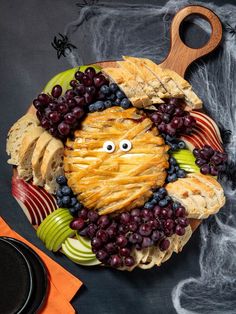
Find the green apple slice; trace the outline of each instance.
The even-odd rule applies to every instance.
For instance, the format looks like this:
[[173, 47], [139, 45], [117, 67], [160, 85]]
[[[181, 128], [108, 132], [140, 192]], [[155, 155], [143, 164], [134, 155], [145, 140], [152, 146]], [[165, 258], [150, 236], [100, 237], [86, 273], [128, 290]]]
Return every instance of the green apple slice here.
[[59, 208], [57, 209], [46, 217], [39, 226], [37, 230], [37, 236], [40, 238], [41, 233], [45, 226], [46, 225], [47, 225], [50, 220], [54, 217], [61, 214], [62, 213], [67, 211], [68, 213], [68, 209], [63, 208]]
[[101, 264], [101, 262], [95, 258], [96, 259], [86, 260], [88, 261], [83, 260], [80, 258], [75, 257], [70, 251], [69, 252], [67, 248], [64, 243], [63, 245], [62, 243], [62, 250], [63, 254], [65, 254], [69, 259], [78, 264], [85, 266], [93, 266]]
[[69, 248], [65, 242], [65, 246], [68, 253], [69, 251], [72, 257], [73, 255], [73, 258], [75, 258], [81, 261], [86, 261], [96, 258], [95, 255], [91, 256], [86, 256], [75, 254], [75, 253], [70, 247]]
[[75, 239], [67, 239], [65, 243], [67, 247], [74, 251], [75, 254], [82, 255], [91, 255], [95, 257], [95, 255], [92, 251], [91, 247], [89, 248], [85, 247], [79, 240]]
[[54, 229], [58, 226], [63, 224], [66, 221], [72, 221], [73, 218], [68, 211], [66, 212], [60, 213], [60, 215], [55, 216], [51, 219], [48, 222], [41, 231], [40, 235], [40, 239], [44, 242], [49, 231]]
[[[70, 69], [60, 73], [55, 76], [48, 82], [43, 91], [45, 93], [51, 93], [53, 87], [58, 84], [61, 85], [63, 91], [62, 92], [63, 95], [66, 91], [67, 90], [71, 88], [70, 83], [70, 81], [74, 79], [74, 77], [75, 73], [79, 70], [83, 72], [87, 69], [85, 68], [91, 67], [88, 65], [86, 66], [81, 66]], [[94, 71], [99, 72], [101, 69], [102, 68], [96, 65], [90, 65], [96, 70]]]
[[187, 172], [195, 172], [195, 173], [200, 171], [198, 167], [195, 163], [195, 157], [192, 152], [187, 149], [182, 149], [178, 151], [174, 151], [174, 152], [170, 154], [175, 158], [181, 169], [183, 169]]
[[77, 232], [76, 235], [77, 240], [81, 242], [81, 244], [90, 249], [91, 249], [91, 241], [89, 239], [85, 239], [87, 238], [80, 236]]
[[72, 228], [68, 228], [65, 232], [64, 230], [62, 234], [61, 232], [55, 239], [55, 241], [53, 245], [52, 250], [53, 252], [57, 252], [61, 247], [63, 242], [64, 244], [65, 240], [69, 238], [74, 236], [76, 231], [71, 229]]
[[60, 223], [53, 226], [53, 228], [49, 229], [45, 236], [45, 241], [44, 241], [47, 248], [51, 250], [54, 243], [54, 240], [57, 235], [63, 231], [64, 231], [68, 230], [71, 219], [72, 218], [69, 218]]

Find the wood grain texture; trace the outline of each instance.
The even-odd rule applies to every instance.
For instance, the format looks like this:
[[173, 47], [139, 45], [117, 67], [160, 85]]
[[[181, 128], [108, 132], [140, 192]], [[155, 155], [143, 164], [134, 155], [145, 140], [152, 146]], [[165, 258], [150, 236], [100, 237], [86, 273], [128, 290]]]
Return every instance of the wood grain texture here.
[[[167, 68], [176, 72], [183, 77], [189, 65], [196, 60], [205, 55], [206, 55], [216, 49], [220, 43], [222, 38], [222, 27], [221, 22], [214, 12], [209, 9], [202, 6], [193, 5], [185, 7], [176, 14], [172, 22], [170, 33], [171, 39], [171, 43], [169, 52], [166, 58], [160, 65], [163, 68]], [[209, 41], [203, 47], [195, 49], [189, 47], [184, 44], [180, 37], [179, 31], [182, 22], [189, 16], [195, 14], [207, 20], [210, 24], [212, 30]], [[115, 67], [117, 66], [115, 61], [103, 61], [101, 62], [97, 62], [96, 64], [102, 67]], [[190, 226], [194, 232], [201, 223], [201, 220], [195, 219], [190, 219]], [[35, 112], [35, 109], [32, 104], [27, 112]], [[17, 172], [15, 168], [13, 175], [16, 176]]]

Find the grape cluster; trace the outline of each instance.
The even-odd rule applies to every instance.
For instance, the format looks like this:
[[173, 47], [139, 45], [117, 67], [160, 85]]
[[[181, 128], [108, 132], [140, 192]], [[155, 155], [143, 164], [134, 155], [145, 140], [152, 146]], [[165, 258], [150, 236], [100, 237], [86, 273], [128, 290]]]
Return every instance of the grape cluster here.
[[174, 234], [181, 236], [185, 234], [185, 229], [189, 223], [187, 218], [185, 209], [181, 204], [174, 202], [167, 194], [166, 188], [161, 188], [153, 193], [153, 198], [151, 201], [155, 199], [155, 204], [147, 206], [150, 202], [146, 203], [142, 209], [137, 208], [129, 212], [124, 212], [115, 216], [105, 215], [100, 216], [94, 211], [83, 208], [79, 213], [77, 217], [71, 222], [70, 227], [78, 232], [82, 236], [90, 238], [93, 251], [98, 259], [104, 264], [117, 268], [125, 265], [129, 267], [134, 265], [135, 261], [132, 255], [132, 247], [140, 250], [154, 245], [159, 247], [163, 251], [167, 250], [170, 244], [168, 237]]
[[80, 203], [74, 195], [71, 189], [67, 184], [67, 180], [65, 176], [59, 176], [56, 178], [56, 182], [59, 184], [59, 188], [56, 192], [56, 196], [57, 204], [59, 207], [59, 208], [63, 207], [68, 208], [72, 216], [77, 216], [79, 211], [83, 208], [82, 204]]
[[151, 118], [154, 123], [157, 127], [160, 133], [167, 134], [171, 136], [174, 136], [186, 133], [186, 134], [190, 134], [193, 128], [196, 124], [195, 118], [191, 116], [189, 112], [184, 110], [184, 105], [181, 99], [175, 98], [166, 99], [166, 103], [162, 104], [157, 107], [157, 111], [151, 114]]
[[195, 148], [193, 151], [194, 156], [196, 157], [195, 164], [200, 167], [200, 172], [205, 175], [209, 174], [215, 176], [217, 176], [219, 171], [224, 170], [226, 161], [227, 161], [227, 154], [219, 151], [213, 150], [213, 148], [208, 145], [204, 145], [202, 149]]
[[169, 167], [167, 171], [167, 175], [168, 173], [166, 180], [167, 183], [176, 181], [179, 178], [185, 178], [186, 176], [186, 172], [185, 170], [180, 168], [175, 158], [174, 157], [170, 157], [169, 160]]
[[171, 136], [167, 134], [161, 133], [163, 134], [161, 134], [164, 139], [166, 144], [170, 146], [170, 150], [171, 152], [176, 151], [180, 149], [184, 149], [186, 146], [185, 142], [181, 140], [178, 139], [178, 138]]

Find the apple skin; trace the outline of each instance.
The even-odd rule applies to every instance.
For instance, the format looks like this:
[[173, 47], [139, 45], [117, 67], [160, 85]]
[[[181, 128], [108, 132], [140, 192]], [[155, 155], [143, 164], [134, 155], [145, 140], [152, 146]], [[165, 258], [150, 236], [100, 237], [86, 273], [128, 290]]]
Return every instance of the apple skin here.
[[[70, 234], [74, 235], [75, 233], [69, 226], [71, 220], [68, 220], [63, 223], [64, 224], [58, 225], [56, 226], [54, 230], [48, 232], [45, 242], [45, 244], [46, 248], [52, 251], [54, 251], [54, 248], [56, 248], [56, 245], [55, 245], [59, 237], [64, 237], [64, 235], [69, 233]], [[61, 243], [62, 244], [63, 240]]]
[[51, 93], [52, 89], [55, 85], [61, 85], [62, 89], [62, 93], [63, 95], [66, 91], [67, 90], [71, 88], [70, 83], [70, 81], [74, 79], [74, 77], [75, 73], [79, 70], [83, 72], [89, 67], [93, 67], [98, 73], [101, 69], [102, 68], [96, 65], [91, 65], [89, 66], [81, 66], [70, 69], [63, 72], [61, 72], [54, 76], [46, 85], [43, 91], [45, 93]]
[[76, 232], [76, 236], [77, 240], [81, 242], [81, 244], [90, 249], [91, 249], [91, 242], [90, 240], [85, 238], [81, 236], [77, 233]]
[[92, 251], [91, 247], [89, 248], [86, 247], [80, 242], [76, 239], [67, 239], [65, 245], [66, 243], [67, 248], [74, 252], [75, 255], [78, 255], [88, 257], [94, 257], [95, 259], [95, 255]]
[[101, 262], [95, 258], [96, 259], [93, 259], [85, 260], [75, 256], [68, 250], [65, 244], [62, 244], [62, 251], [69, 259], [78, 264], [84, 266], [93, 266], [101, 264]]
[[76, 232], [73, 230], [69, 228], [65, 231], [62, 232], [64, 233], [60, 233], [56, 238], [55, 236], [55, 239], [52, 249], [53, 252], [57, 252], [61, 247], [63, 242], [64, 244], [65, 240], [69, 238], [74, 236]]

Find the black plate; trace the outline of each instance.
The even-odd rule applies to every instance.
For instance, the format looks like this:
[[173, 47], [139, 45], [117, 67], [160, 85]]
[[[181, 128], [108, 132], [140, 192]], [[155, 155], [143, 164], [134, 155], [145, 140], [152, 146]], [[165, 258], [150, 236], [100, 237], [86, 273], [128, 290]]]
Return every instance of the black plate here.
[[16, 246], [4, 239], [0, 237], [0, 314], [27, 313], [24, 312], [29, 301], [32, 295], [33, 289], [33, 280], [32, 269], [30, 264], [27, 259], [21, 251]]
[[32, 314], [37, 313], [44, 304], [46, 300], [48, 289], [48, 280], [46, 268], [41, 259], [31, 248], [24, 243], [13, 238], [3, 237], [10, 243], [11, 243], [22, 252], [27, 259], [32, 269], [33, 281], [33, 291], [30, 299], [23, 313]]

